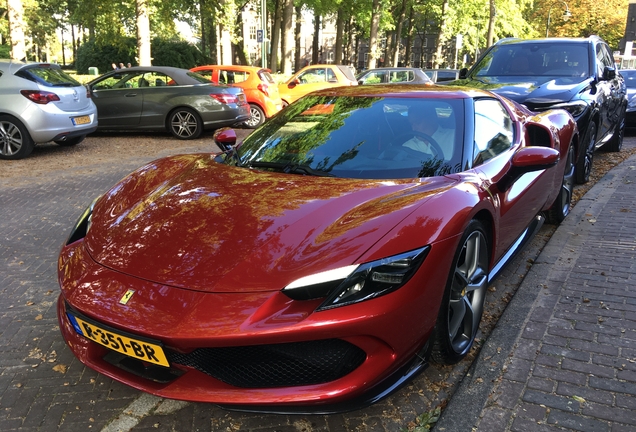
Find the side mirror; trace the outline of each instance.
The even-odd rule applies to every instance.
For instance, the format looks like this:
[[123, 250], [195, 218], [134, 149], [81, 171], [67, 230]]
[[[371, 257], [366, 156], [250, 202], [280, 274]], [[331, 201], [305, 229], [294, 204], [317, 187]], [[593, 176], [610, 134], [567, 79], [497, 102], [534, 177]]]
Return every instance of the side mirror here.
[[616, 69], [612, 67], [606, 66], [605, 65], [603, 72], [603, 80], [612, 80], [616, 78]]
[[467, 77], [468, 73], [468, 69], [466, 68], [461, 68], [459, 72], [459, 79], [465, 79]]
[[213, 136], [214, 142], [223, 152], [231, 150], [236, 143], [237, 137], [236, 133], [233, 129], [229, 128], [221, 128], [216, 131]]
[[295, 86], [300, 84], [300, 80], [296, 78], [297, 79], [292, 80], [288, 85], [288, 88], [294, 88]]
[[532, 146], [519, 149], [513, 156], [508, 173], [501, 178], [497, 183], [500, 192], [506, 190], [517, 180], [526, 173], [548, 169], [556, 165], [560, 159], [560, 154], [558, 150], [548, 147], [537, 147]]

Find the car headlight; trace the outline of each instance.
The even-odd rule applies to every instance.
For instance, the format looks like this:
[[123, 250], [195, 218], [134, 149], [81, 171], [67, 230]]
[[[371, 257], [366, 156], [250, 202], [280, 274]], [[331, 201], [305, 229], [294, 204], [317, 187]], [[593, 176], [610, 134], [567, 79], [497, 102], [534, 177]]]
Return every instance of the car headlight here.
[[557, 104], [550, 106], [550, 109], [564, 109], [568, 111], [572, 116], [576, 118], [580, 116], [587, 110], [588, 106], [586, 102], [578, 100], [580, 101], [576, 101], [570, 102]]
[[75, 224], [67, 240], [66, 245], [70, 244], [85, 237], [90, 229], [93, 209], [95, 204], [100, 197], [98, 197], [86, 208]]
[[427, 246], [415, 250], [364, 264], [348, 266], [301, 278], [289, 284], [283, 289], [283, 293], [296, 300], [306, 300], [326, 297], [325, 301], [318, 307], [317, 311], [324, 310], [360, 302], [386, 294], [403, 286], [415, 273], [431, 248]]

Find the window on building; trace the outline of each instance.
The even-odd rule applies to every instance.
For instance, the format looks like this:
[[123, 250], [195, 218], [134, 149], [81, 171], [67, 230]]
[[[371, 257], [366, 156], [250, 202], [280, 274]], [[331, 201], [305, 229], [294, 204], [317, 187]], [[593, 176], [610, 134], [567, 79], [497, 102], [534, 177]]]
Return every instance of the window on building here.
[[250, 40], [256, 40], [257, 38], [257, 30], [255, 25], [251, 25], [249, 28], [249, 36]]

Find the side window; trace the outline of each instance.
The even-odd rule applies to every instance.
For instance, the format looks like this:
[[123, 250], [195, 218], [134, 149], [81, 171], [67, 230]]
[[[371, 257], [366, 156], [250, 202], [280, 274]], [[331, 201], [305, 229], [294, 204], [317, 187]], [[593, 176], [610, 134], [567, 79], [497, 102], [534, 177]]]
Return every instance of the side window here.
[[475, 132], [473, 154], [473, 166], [477, 166], [491, 158], [503, 153], [511, 147], [514, 139], [514, 125], [508, 113], [499, 101], [494, 99], [480, 99], [475, 101]]
[[199, 70], [201, 71], [197, 71], [196, 73], [210, 80], [211, 80], [213, 73], [213, 71], [211, 70]]
[[298, 78], [301, 83], [313, 83], [322, 82], [326, 81], [325, 76], [325, 69], [310, 69], [299, 75]]
[[332, 69], [327, 69], [327, 81], [330, 82], [338, 82], [337, 78], [335, 74]]
[[384, 82], [383, 76], [387, 73], [384, 71], [373, 71], [365, 75], [365, 76], [362, 80], [364, 84], [378, 84]]
[[606, 65], [605, 54], [602, 48], [602, 44], [599, 44], [595, 46], [596, 52], [597, 74], [600, 78], [603, 74], [603, 70]]
[[391, 73], [389, 82], [394, 83], [406, 82], [413, 81], [414, 77], [414, 75], [412, 71], [395, 71]]

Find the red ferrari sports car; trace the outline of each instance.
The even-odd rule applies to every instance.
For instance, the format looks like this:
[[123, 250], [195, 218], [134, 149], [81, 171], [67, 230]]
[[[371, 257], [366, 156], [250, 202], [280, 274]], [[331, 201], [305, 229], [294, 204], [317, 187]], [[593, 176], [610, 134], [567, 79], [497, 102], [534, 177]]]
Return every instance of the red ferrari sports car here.
[[568, 214], [572, 192], [577, 128], [570, 114], [561, 109], [537, 113], [487, 91], [452, 88], [405, 86], [360, 86], [315, 92], [294, 103], [238, 144], [233, 129], [221, 130], [214, 138], [223, 152], [169, 156], [139, 168], [93, 202], [77, 222], [59, 257], [59, 322], [64, 339], [80, 361], [111, 378], [157, 396], [212, 403], [231, 409], [271, 412], [338, 412], [373, 403], [398, 388], [433, 360], [450, 364], [460, 361], [472, 347], [481, 318], [486, 290], [491, 280], [546, 220], [558, 223]]

